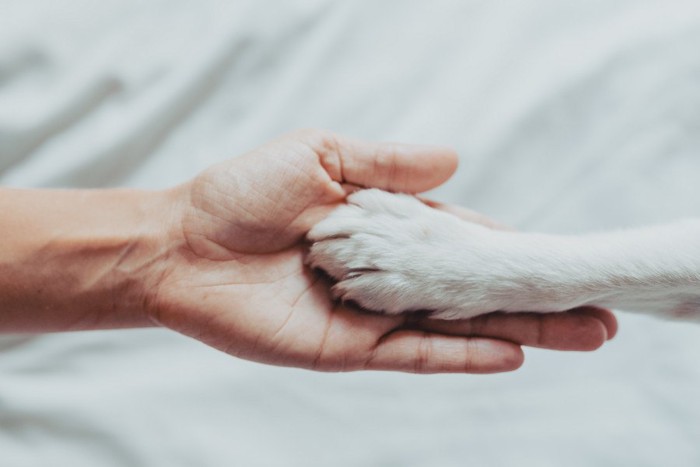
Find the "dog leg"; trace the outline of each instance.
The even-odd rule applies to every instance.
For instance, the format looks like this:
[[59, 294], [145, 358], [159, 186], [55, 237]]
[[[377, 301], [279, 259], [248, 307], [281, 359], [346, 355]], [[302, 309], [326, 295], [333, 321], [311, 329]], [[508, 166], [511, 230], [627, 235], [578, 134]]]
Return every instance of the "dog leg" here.
[[336, 298], [356, 302], [365, 309], [392, 314], [421, 310], [432, 312], [434, 317], [444, 319], [463, 319], [494, 311], [516, 312], [521, 311], [548, 312], [562, 311], [584, 305], [594, 305], [660, 314], [669, 317], [700, 318], [700, 221], [686, 221], [664, 226], [583, 236], [562, 236], [496, 231], [428, 207], [414, 197], [387, 193], [380, 190], [364, 190], [348, 196], [348, 204], [340, 207], [310, 231], [308, 237], [313, 242], [308, 260], [313, 267], [321, 268], [339, 282], [332, 289]]

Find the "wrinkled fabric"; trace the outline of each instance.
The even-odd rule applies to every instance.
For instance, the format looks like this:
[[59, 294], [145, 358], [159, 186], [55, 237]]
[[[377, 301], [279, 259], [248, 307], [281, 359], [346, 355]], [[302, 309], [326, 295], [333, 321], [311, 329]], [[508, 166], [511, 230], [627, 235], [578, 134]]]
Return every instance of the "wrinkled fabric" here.
[[[432, 2], [311, 0], [307, 1], [98, 0], [0, 0], [0, 185], [28, 187], [166, 187], [186, 180], [211, 164], [242, 153], [282, 133], [301, 127], [321, 127], [359, 138], [452, 145], [461, 153], [457, 176], [430, 196], [474, 208], [523, 230], [568, 233], [641, 225], [700, 216], [700, 5], [692, 1], [589, 1], [531, 0], [498, 2], [437, 0]], [[183, 336], [159, 329], [0, 337], [0, 465], [9, 467], [68, 466], [431, 466], [700, 466], [700, 326], [620, 314], [620, 335], [596, 353], [562, 353], [528, 349], [524, 368], [513, 374], [421, 376], [385, 373], [322, 374], [259, 365], [231, 358]]]

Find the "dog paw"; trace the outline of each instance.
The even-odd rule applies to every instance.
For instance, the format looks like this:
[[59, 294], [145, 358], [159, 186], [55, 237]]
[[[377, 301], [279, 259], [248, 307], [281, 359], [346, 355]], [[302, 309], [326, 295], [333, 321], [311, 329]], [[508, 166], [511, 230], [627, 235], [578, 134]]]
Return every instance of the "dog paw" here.
[[332, 289], [334, 296], [341, 300], [354, 302], [368, 310], [393, 314], [411, 311], [429, 311], [442, 318], [462, 318], [479, 313], [466, 312], [462, 302], [456, 305], [454, 301], [465, 295], [465, 277], [461, 276], [465, 239], [477, 242], [486, 227], [465, 222], [452, 215], [429, 207], [414, 197], [401, 194], [392, 194], [379, 190], [371, 189], [357, 192], [349, 196], [345, 205], [339, 207], [309, 232], [308, 239], [313, 242], [307, 261], [312, 267], [324, 270], [338, 282]]

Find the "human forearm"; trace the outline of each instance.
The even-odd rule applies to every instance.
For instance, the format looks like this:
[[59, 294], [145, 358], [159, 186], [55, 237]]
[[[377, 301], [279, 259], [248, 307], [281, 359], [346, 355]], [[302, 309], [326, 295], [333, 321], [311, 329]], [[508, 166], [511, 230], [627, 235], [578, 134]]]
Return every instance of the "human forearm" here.
[[148, 301], [150, 282], [157, 277], [159, 262], [166, 253], [167, 225], [172, 206], [173, 193], [124, 190], [20, 190], [2, 189], [0, 193], [0, 227], [2, 234], [0, 245], [0, 332], [32, 332], [145, 326], [152, 325], [144, 312], [144, 303]]

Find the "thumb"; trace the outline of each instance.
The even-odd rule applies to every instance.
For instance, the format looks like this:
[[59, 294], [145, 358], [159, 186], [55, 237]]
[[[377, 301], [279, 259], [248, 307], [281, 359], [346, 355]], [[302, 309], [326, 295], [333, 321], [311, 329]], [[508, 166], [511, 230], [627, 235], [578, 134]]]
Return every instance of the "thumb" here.
[[457, 168], [458, 158], [455, 151], [447, 147], [392, 143], [377, 143], [360, 141], [341, 136], [325, 130], [302, 130], [291, 135], [315, 150], [323, 167], [332, 179], [340, 183], [346, 183], [369, 188], [377, 188], [399, 192], [416, 193], [435, 188], [449, 179]]

